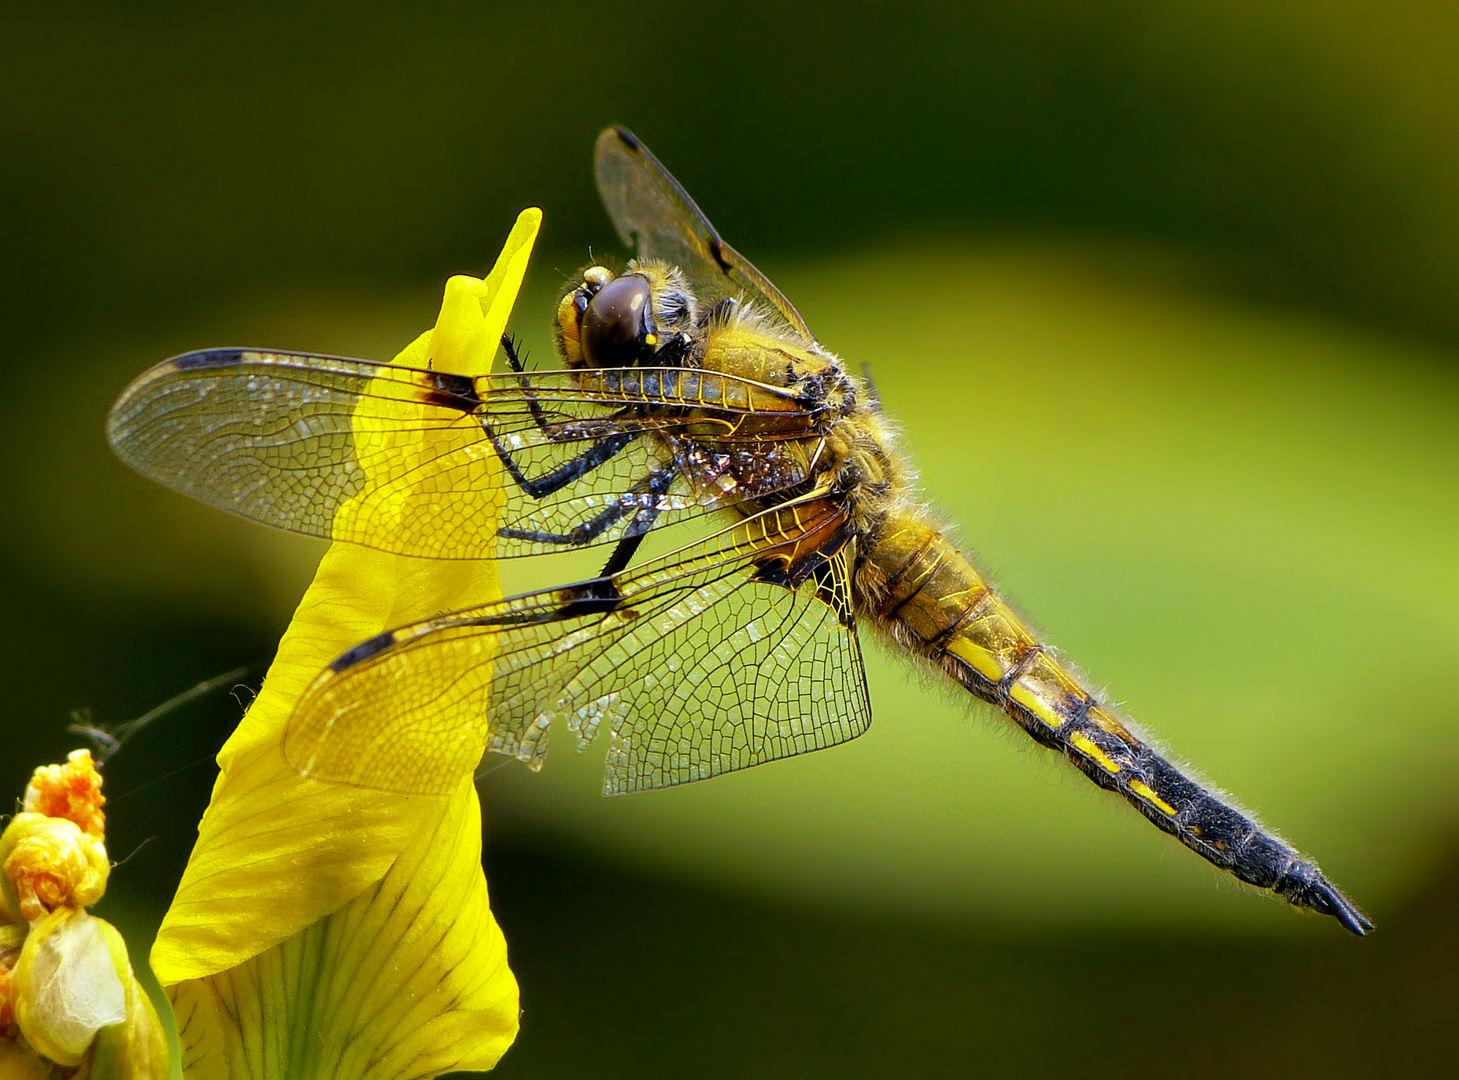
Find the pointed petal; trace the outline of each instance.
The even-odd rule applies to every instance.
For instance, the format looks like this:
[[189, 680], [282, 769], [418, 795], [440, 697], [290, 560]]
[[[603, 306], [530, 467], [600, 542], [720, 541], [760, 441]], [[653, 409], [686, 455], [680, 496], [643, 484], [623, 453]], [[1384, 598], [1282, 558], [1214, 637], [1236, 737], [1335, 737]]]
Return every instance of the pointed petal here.
[[[293, 705], [317, 674], [341, 652], [385, 629], [455, 608], [488, 602], [501, 594], [493, 562], [429, 562], [341, 544], [330, 547], [284, 638], [258, 698], [217, 759], [222, 769], [179, 890], [158, 934], [150, 960], [164, 986], [215, 975], [279, 945], [360, 896], [387, 874], [410, 845], [435, 829], [445, 798], [410, 798], [367, 789], [328, 784], [303, 778], [286, 763], [280, 745]], [[540, 212], [522, 214], [492, 272], [485, 281], [451, 278], [436, 328], [418, 338], [397, 357], [398, 363], [466, 374], [488, 372], [535, 238]], [[356, 439], [387, 438], [385, 426], [356, 417]], [[412, 492], [403, 492], [399, 514], [409, 514]]]

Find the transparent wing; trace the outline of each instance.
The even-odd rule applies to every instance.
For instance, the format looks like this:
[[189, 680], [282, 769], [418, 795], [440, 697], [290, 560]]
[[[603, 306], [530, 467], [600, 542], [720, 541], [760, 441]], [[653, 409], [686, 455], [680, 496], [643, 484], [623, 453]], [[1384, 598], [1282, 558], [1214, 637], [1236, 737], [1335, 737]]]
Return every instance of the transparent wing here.
[[779, 289], [748, 260], [725, 241], [674, 177], [629, 130], [616, 126], [605, 129], [598, 137], [595, 152], [595, 174], [600, 193], [621, 240], [636, 251], [638, 258], [664, 259], [687, 273], [705, 307], [720, 299], [739, 296], [764, 302], [759, 306], [763, 314], [778, 314], [807, 347], [817, 343], [799, 313]]
[[[129, 386], [111, 411], [107, 435], [122, 460], [168, 487], [249, 519], [309, 535], [352, 542], [400, 554], [446, 559], [508, 557], [614, 542], [670, 521], [687, 519], [802, 483], [814, 448], [813, 417], [786, 391], [709, 372], [681, 369], [511, 373], [466, 377], [363, 361], [309, 355], [229, 349], [191, 353], [157, 365]], [[748, 422], [773, 413], [775, 435], [743, 435]]]
[[[784, 510], [767, 512], [634, 572], [570, 587], [525, 595], [387, 632], [342, 655], [310, 688], [290, 721], [284, 753], [300, 773], [331, 781], [412, 793], [442, 793], [457, 784], [486, 748], [540, 766], [553, 721], [566, 724], [582, 748], [606, 725], [612, 741], [604, 784], [610, 794], [675, 785], [838, 744], [860, 735], [870, 723], [869, 703], [851, 606], [852, 541], [839, 541], [840, 510], [814, 514], [803, 528]], [[808, 537], [829, 538], [822, 548], [801, 552]]]

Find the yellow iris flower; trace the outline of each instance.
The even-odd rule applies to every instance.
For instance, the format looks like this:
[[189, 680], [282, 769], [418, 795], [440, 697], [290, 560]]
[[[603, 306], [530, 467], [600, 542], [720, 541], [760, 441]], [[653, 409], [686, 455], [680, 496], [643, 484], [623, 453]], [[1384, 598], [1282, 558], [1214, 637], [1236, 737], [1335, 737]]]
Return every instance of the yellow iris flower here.
[[[289, 767], [280, 745], [294, 703], [330, 661], [353, 645], [388, 628], [501, 597], [496, 568], [490, 561], [425, 561], [340, 543], [328, 549], [279, 647], [263, 688], [218, 759], [221, 770], [185, 874], [153, 947], [151, 965], [175, 1005], [184, 1073], [190, 1078], [383, 1080], [494, 1066], [518, 1032], [518, 993], [501, 932], [492, 915], [481, 865], [481, 805], [469, 770], [449, 797], [412, 797], [306, 779]], [[450, 278], [436, 325], [395, 357], [397, 364], [463, 374], [488, 372], [520, 286], [542, 215], [535, 209], [522, 212], [492, 272], [484, 279]], [[356, 415], [356, 446], [380, 445], [399, 424], [376, 426]], [[430, 432], [390, 452], [430, 454]], [[398, 513], [429, 492], [399, 492]]]

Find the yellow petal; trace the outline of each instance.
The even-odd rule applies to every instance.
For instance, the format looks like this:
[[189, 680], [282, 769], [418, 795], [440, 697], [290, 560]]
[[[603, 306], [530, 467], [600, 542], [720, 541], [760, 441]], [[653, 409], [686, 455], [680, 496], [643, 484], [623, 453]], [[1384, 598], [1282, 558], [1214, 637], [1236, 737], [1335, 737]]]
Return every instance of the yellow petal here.
[[12, 997], [15, 1020], [29, 1044], [44, 1056], [64, 1066], [75, 1066], [89, 1048], [99, 1029], [126, 1020], [126, 991], [114, 965], [108, 940], [99, 923], [83, 909], [60, 908], [32, 927], [12, 975]]
[[280, 743], [291, 705], [315, 674], [349, 645], [382, 629], [374, 619], [349, 603], [350, 597], [368, 598], [383, 607], [394, 605], [392, 556], [336, 544], [326, 552], [315, 578], [281, 643], [278, 656], [254, 705], [218, 759], [223, 769], [199, 829], [199, 838], [150, 955], [154, 971], [164, 986], [232, 968], [343, 905], [381, 877], [435, 809], [432, 799], [404, 799], [386, 793], [305, 780], [284, 761]]
[[486, 884], [480, 869], [480, 809], [473, 782], [468, 776], [450, 799], [442, 802], [427, 832], [410, 845], [382, 880], [335, 913], [236, 969], [176, 986], [173, 995], [184, 1073], [190, 1077], [228, 1077], [232, 1080], [289, 1080], [296, 1077], [372, 1080], [492, 1067], [511, 1043], [517, 1031], [517, 987], [507, 965], [504, 938], [489, 912]]
[[106, 939], [112, 963], [125, 988], [126, 1022], [101, 1028], [97, 1035], [92, 1049], [87, 1080], [168, 1080], [171, 1075], [171, 1056], [165, 1030], [150, 998], [137, 981], [122, 935], [106, 920], [94, 919]]
[[[485, 301], [483, 305], [484, 334], [489, 335], [490, 348], [494, 351], [503, 333], [524, 277], [542, 218], [541, 209], [529, 208], [520, 213], [497, 261], [485, 280]], [[451, 357], [437, 356], [438, 364], [447, 365], [453, 362]], [[465, 370], [451, 367], [447, 370]]]
[[[165, 917], [150, 958], [154, 971], [164, 986], [226, 970], [288, 938], [353, 898], [385, 873], [406, 845], [439, 812], [438, 799], [406, 797], [301, 778], [285, 761], [279, 745], [294, 703], [322, 669], [347, 648], [388, 628], [452, 609], [489, 602], [501, 595], [494, 562], [416, 560], [341, 543], [328, 550], [287, 631], [257, 700], [219, 755], [221, 771], [195, 847], [173, 903]], [[399, 364], [463, 373], [488, 371], [536, 234], [541, 211], [523, 212], [487, 281], [451, 278], [435, 330], [417, 339], [396, 358]], [[380, 437], [380, 424], [356, 438]]]
[[[347, 648], [390, 627], [500, 597], [495, 565], [489, 561], [430, 562], [337, 543], [329, 549], [286, 634], [260, 695], [218, 758], [222, 769], [191, 860], [152, 953], [153, 968], [170, 993], [178, 1018], [184, 1069], [190, 1077], [377, 1077], [418, 1076], [493, 1065], [516, 1035], [517, 987], [506, 962], [505, 942], [490, 912], [480, 861], [480, 807], [470, 770], [484, 747], [466, 748], [453, 795], [415, 798], [301, 777], [285, 762], [281, 743], [296, 702], [321, 669]], [[448, 280], [438, 324], [396, 357], [399, 364], [467, 375], [489, 371], [541, 220], [539, 210], [522, 213], [491, 276]], [[437, 495], [371, 483], [367, 474], [360, 495], [340, 513], [370, 513], [372, 525], [409, 522], [413, 501]], [[356, 414], [354, 434], [361, 462], [376, 452], [424, 456], [432, 448], [398, 437], [403, 425]], [[337, 755], [359, 785], [380, 782], [388, 765], [325, 741], [317, 749]], [[488, 524], [499, 510], [500, 494], [487, 491], [462, 516]]]

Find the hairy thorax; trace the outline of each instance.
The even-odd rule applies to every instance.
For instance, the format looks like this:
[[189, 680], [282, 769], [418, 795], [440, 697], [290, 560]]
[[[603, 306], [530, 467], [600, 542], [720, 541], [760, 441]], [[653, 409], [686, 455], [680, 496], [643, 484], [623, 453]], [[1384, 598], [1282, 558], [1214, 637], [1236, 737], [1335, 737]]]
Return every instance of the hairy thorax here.
[[[707, 327], [702, 339], [702, 350], [691, 359], [700, 367], [771, 386], [795, 390], [799, 404], [820, 417], [818, 438], [800, 440], [809, 462], [807, 485], [827, 488], [845, 508], [851, 532], [863, 554], [873, 547], [889, 512], [912, 513], [911, 479], [896, 453], [894, 430], [884, 417], [867, 382], [847, 372], [839, 358], [821, 348], [809, 348], [779, 333], [750, 312], [743, 311]], [[778, 431], [775, 419], [758, 420], [756, 433], [772, 440]]]

